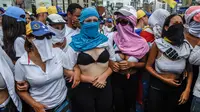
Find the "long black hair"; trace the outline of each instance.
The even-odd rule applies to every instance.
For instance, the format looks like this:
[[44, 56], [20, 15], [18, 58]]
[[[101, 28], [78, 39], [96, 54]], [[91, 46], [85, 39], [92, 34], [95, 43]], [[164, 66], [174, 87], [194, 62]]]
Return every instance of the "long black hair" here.
[[26, 31], [25, 27], [26, 23], [21, 21], [22, 22], [18, 22], [17, 19], [10, 17], [6, 15], [3, 15], [2, 22], [3, 35], [4, 49], [8, 55], [13, 61], [14, 59], [12, 58], [16, 58], [16, 53], [14, 49], [14, 43], [17, 37], [22, 37], [22, 35], [25, 35], [25, 31]]

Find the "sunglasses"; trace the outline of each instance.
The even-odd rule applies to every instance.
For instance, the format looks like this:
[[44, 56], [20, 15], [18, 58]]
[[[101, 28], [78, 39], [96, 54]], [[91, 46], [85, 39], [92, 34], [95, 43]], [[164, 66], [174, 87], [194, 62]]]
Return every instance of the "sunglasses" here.
[[52, 37], [52, 36], [48, 34], [49, 35], [39, 36], [33, 36], [38, 40], [43, 40], [44, 38], [51, 39]]
[[117, 20], [116, 18], [116, 23], [117, 25], [120, 24], [123, 26], [125, 26], [129, 24], [130, 25], [132, 25], [132, 23], [126, 19], [122, 18], [118, 18]]

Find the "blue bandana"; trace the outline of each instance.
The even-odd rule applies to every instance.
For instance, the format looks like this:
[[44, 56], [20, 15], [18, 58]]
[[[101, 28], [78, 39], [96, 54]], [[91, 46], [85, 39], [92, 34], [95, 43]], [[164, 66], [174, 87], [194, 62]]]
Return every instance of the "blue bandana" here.
[[81, 12], [81, 15], [79, 19], [80, 19], [81, 25], [81, 29], [80, 33], [74, 36], [72, 36], [72, 43], [71, 41], [70, 46], [76, 51], [86, 51], [92, 49], [105, 42], [108, 41], [108, 38], [104, 35], [98, 32], [99, 26], [100, 23], [98, 22], [90, 22], [84, 23], [84, 20], [89, 17], [94, 16], [98, 18], [99, 18], [99, 15], [95, 8], [90, 7], [85, 9]]

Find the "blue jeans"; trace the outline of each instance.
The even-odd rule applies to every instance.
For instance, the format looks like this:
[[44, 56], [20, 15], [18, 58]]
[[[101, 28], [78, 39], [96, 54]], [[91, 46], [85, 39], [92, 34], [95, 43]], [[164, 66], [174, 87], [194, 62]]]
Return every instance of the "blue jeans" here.
[[194, 96], [192, 102], [191, 108], [190, 112], [200, 112], [200, 98], [196, 97], [197, 96]]

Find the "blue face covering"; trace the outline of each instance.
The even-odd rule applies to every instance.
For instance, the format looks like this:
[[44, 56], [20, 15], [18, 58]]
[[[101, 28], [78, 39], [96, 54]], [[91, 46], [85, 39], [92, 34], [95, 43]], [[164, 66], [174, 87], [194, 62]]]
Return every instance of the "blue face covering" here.
[[99, 22], [90, 22], [86, 23], [82, 23], [84, 24], [81, 26], [81, 33], [89, 37], [90, 38], [94, 38], [99, 34], [98, 30], [99, 26]]
[[72, 43], [71, 41], [70, 45], [74, 50], [79, 52], [81, 51], [85, 51], [90, 50], [97, 47], [99, 45], [109, 40], [108, 39], [105, 35], [104, 35], [98, 32], [99, 26], [100, 23], [98, 22], [83, 22], [86, 18], [93, 16], [98, 17], [96, 18], [100, 17], [98, 15], [98, 11], [97, 13], [96, 9], [90, 7], [85, 9], [81, 12], [80, 21], [82, 22], [81, 27], [81, 29], [80, 33], [74, 36], [72, 36]]

